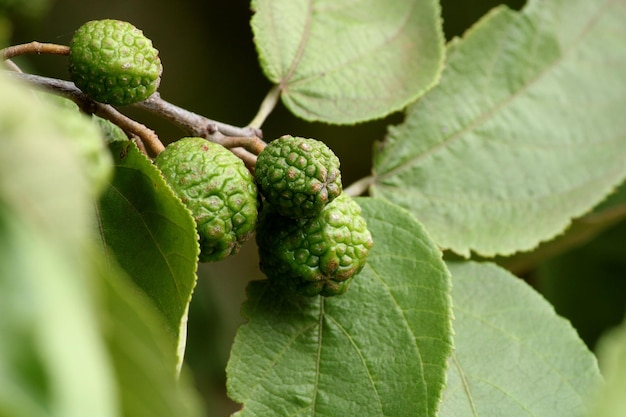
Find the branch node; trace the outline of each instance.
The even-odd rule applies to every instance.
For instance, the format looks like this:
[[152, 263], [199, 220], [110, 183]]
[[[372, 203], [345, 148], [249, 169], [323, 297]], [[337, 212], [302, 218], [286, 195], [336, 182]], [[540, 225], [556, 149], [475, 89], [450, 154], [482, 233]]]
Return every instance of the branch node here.
[[207, 135], [213, 135], [218, 132], [219, 132], [219, 129], [216, 123], [214, 122], [208, 122], [206, 128]]

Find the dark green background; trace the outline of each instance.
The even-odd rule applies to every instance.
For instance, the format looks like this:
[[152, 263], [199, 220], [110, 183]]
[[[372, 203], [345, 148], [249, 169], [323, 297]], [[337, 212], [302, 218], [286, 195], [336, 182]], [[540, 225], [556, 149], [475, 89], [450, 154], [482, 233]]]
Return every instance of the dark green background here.
[[[59, 0], [48, 4], [47, 10], [35, 17], [12, 11], [13, 31], [12, 44], [33, 41], [68, 44], [75, 29], [89, 19], [114, 18], [129, 21], [144, 31], [159, 50], [164, 69], [160, 91], [164, 98], [178, 105], [216, 120], [242, 126], [252, 119], [270, 86], [259, 67], [249, 25], [249, 2], [241, 0], [177, 1], [114, 0], [103, 2], [88, 2], [76, 0]], [[605, 328], [620, 321], [623, 315], [626, 290], [626, 228], [621, 226], [602, 234], [593, 242], [534, 268], [524, 276], [553, 302], [560, 313], [571, 319], [591, 347]], [[225, 395], [224, 367], [237, 326], [240, 322], [239, 307], [245, 296], [245, 286], [249, 280], [263, 278], [258, 270], [255, 244], [249, 241], [240, 253], [223, 262], [200, 266], [200, 276], [190, 313], [187, 360], [212, 416], [228, 415], [237, 408]], [[279, 104], [263, 126], [265, 140], [270, 140], [286, 133], [325, 140], [342, 160], [342, 173], [345, 186], [369, 173], [371, 165], [371, 150], [374, 142], [383, 139], [387, 124], [400, 122], [403, 116], [395, 114], [382, 121], [346, 127], [304, 122], [292, 116]], [[461, 34], [487, 11], [502, 2], [481, 0], [445, 0], [441, 3], [447, 39]], [[67, 80], [66, 58], [61, 56], [32, 56], [15, 60], [28, 71]], [[165, 143], [178, 138], [184, 133], [171, 125], [144, 112], [128, 109], [127, 113], [155, 129]], [[507, 1], [511, 7], [520, 8], [524, 1]], [[0, 7], [11, 2], [0, 0]]]

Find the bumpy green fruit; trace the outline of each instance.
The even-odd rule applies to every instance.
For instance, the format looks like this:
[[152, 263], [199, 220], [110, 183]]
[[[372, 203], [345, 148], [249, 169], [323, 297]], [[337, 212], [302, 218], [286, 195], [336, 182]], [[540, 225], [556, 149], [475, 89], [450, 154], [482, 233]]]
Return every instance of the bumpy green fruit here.
[[72, 81], [84, 92], [97, 101], [114, 105], [125, 105], [145, 100], [156, 91], [160, 83], [162, 66], [157, 50], [153, 46], [151, 40], [144, 36], [143, 32], [127, 22], [109, 19], [88, 21], [77, 29], [70, 44], [69, 63], [69, 71]]
[[317, 295], [330, 296], [344, 293], [355, 275], [360, 272], [366, 262], [367, 255], [373, 244], [372, 236], [361, 213], [361, 207], [347, 194], [342, 194], [324, 207], [318, 215], [310, 218], [293, 219], [282, 216], [270, 205], [264, 207], [259, 219], [256, 236], [259, 252], [261, 270], [272, 280], [286, 284], [294, 288], [300, 294], [311, 296]]
[[295, 218], [316, 216], [325, 206], [339, 195], [342, 191], [340, 168], [339, 160], [332, 150], [321, 141], [289, 136], [287, 135], [273, 141], [259, 154], [256, 165], [255, 172], [257, 183], [261, 192], [269, 203], [274, 206], [278, 212], [284, 216]]
[[257, 188], [252, 175], [241, 160], [224, 147], [201, 138], [190, 137], [181, 139], [168, 145], [155, 159], [155, 164], [161, 171], [166, 181], [189, 209], [196, 222], [201, 252], [199, 258], [201, 262], [219, 261], [238, 251], [242, 243], [249, 239], [255, 231], [258, 214]]

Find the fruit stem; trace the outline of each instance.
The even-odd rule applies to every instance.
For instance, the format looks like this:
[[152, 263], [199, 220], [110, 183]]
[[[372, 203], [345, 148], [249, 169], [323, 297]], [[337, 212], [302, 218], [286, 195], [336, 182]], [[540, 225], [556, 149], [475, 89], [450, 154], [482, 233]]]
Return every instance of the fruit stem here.
[[240, 147], [236, 147], [234, 148], [230, 148], [230, 151], [242, 160], [248, 169], [253, 173], [256, 165], [257, 157], [256, 155], [247, 151], [247, 150]]
[[221, 135], [221, 138], [215, 141], [227, 148], [231, 149], [239, 147], [243, 148], [255, 155], [260, 154], [266, 146], [265, 142], [256, 137], [236, 137]]
[[45, 54], [68, 55], [70, 50], [69, 46], [47, 43], [42, 43], [35, 41], [29, 43], [10, 46], [1, 50], [0, 50], [3, 60], [10, 59], [17, 56], [28, 54]]
[[266, 119], [276, 106], [280, 97], [282, 90], [280, 85], [274, 85], [270, 90], [266, 96], [261, 104], [257, 113], [253, 119], [250, 123], [249, 126], [260, 129]]

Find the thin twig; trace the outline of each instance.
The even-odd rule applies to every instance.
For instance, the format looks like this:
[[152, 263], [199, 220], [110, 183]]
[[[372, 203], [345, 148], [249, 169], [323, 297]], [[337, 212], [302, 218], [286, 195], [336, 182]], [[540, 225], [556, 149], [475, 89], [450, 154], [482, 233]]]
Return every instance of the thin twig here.
[[266, 144], [262, 139], [262, 131], [251, 126], [245, 127], [238, 127], [212, 120], [175, 105], [161, 98], [160, 94], [157, 92], [144, 101], [134, 104], [134, 106], [147, 110], [171, 121], [192, 136], [205, 138], [211, 141], [222, 145], [229, 149], [243, 161], [252, 172], [256, 163], [256, 156], [265, 148]]
[[120, 127], [126, 132], [130, 133], [138, 137], [142, 141], [153, 156], [157, 155], [164, 149], [164, 145], [159, 139], [155, 132], [144, 125], [131, 119], [120, 112], [110, 105], [96, 102], [70, 82], [56, 79], [29, 74], [19, 73], [10, 73], [10, 76], [20, 79], [38, 86], [49, 92], [51, 92], [69, 99], [76, 103], [83, 111], [89, 114], [94, 114], [110, 121]]
[[68, 55], [70, 50], [69, 46], [47, 43], [42, 43], [35, 41], [29, 43], [10, 46], [1, 50], [0, 51], [3, 59], [10, 59], [17, 56], [28, 54], [45, 54]]
[[218, 132], [212, 135], [213, 141], [220, 144], [225, 147], [231, 149], [239, 147], [243, 148], [256, 156], [262, 152], [266, 145], [262, 140], [255, 136], [245, 137], [240, 137], [226, 136]]
[[134, 106], [147, 110], [169, 120], [193, 136], [204, 137], [211, 140], [211, 136], [218, 132], [226, 136], [247, 137], [255, 136], [262, 139], [262, 130], [251, 127], [238, 127], [212, 120], [175, 105], [161, 98], [160, 94], [157, 92], [144, 101], [134, 104]]
[[[213, 142], [218, 143], [228, 148], [243, 160], [249, 168], [253, 169], [258, 154], [265, 148], [266, 144], [262, 139], [262, 130], [252, 127], [238, 127], [215, 121], [177, 106], [162, 99], [159, 94], [155, 93], [145, 101], [133, 105], [156, 114], [176, 124], [192, 136], [203, 137]], [[12, 76], [42, 87], [47, 90], [70, 99], [76, 103], [87, 113], [95, 114], [116, 124], [126, 132], [139, 137], [153, 155], [157, 155], [165, 148], [154, 131], [122, 114], [112, 106], [94, 101], [85, 94], [72, 83], [68, 81], [28, 74], [22, 74], [12, 73]]]
[[164, 150], [164, 146], [155, 132], [144, 125], [122, 114], [112, 106], [100, 103], [96, 103], [94, 114], [110, 121], [118, 126], [124, 131], [136, 136], [143, 145], [138, 144], [139, 149], [143, 150], [148, 149], [151, 156], [155, 156]]
[[256, 165], [257, 157], [256, 155], [240, 147], [236, 147], [234, 148], [230, 148], [230, 151], [241, 159], [249, 170], [253, 173]]

